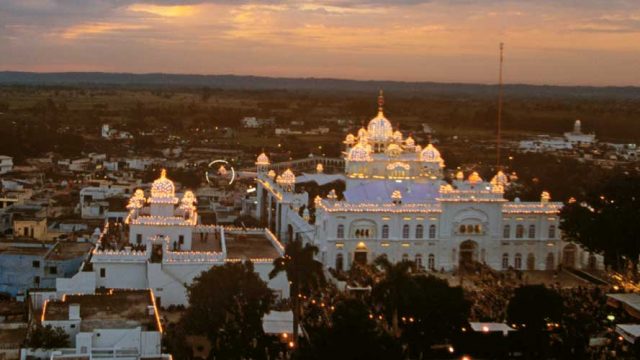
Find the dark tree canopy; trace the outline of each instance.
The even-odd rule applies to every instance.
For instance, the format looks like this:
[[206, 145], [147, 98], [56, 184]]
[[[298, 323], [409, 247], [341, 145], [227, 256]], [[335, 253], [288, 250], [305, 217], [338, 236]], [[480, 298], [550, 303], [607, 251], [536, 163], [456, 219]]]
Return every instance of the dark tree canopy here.
[[44, 349], [46, 350], [58, 348], [65, 348], [70, 346], [70, 342], [68, 334], [62, 328], [49, 325], [43, 327], [43, 326], [39, 324], [30, 330], [30, 331], [25, 344], [30, 348], [35, 349]]
[[331, 315], [331, 326], [319, 328], [310, 334], [309, 342], [302, 343], [300, 348], [295, 354], [296, 359], [332, 359], [336, 360], [377, 359], [398, 359], [402, 357], [398, 343], [378, 325], [374, 319], [370, 318], [370, 309], [358, 299], [345, 299], [336, 305], [335, 311]]
[[254, 345], [264, 336], [262, 328], [262, 318], [269, 309], [274, 300], [274, 295], [267, 285], [254, 271], [253, 265], [249, 262], [226, 263], [222, 266], [216, 266], [198, 276], [188, 290], [189, 301], [190, 305], [185, 315], [185, 328], [195, 334], [202, 334], [208, 337], [213, 347], [212, 354], [216, 358], [248, 358], [255, 357], [255, 352], [261, 351]]
[[604, 253], [606, 263], [620, 269], [623, 257], [635, 265], [640, 254], [640, 177], [636, 175], [632, 176], [615, 176], [601, 185], [594, 187], [583, 200], [569, 202], [561, 211], [561, 228], [566, 239], [580, 244], [592, 251]]
[[560, 322], [563, 310], [563, 301], [561, 296], [557, 292], [542, 285], [527, 285], [515, 289], [514, 295], [509, 302], [507, 310], [507, 314], [508, 322], [520, 326], [524, 325], [524, 329], [535, 331], [541, 331], [547, 329], [547, 322]]

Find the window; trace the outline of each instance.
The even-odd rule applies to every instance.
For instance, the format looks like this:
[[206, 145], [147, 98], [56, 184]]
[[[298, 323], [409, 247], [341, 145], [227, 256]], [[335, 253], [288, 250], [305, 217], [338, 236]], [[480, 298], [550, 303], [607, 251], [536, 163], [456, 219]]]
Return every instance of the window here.
[[417, 239], [422, 239], [424, 235], [424, 233], [423, 226], [419, 224], [419, 225], [416, 226], [416, 235], [415, 235]]
[[466, 232], [470, 234], [473, 233], [474, 233], [474, 226], [472, 225], [467, 225], [466, 230]]
[[434, 269], [435, 271], [435, 258], [434, 254], [429, 254], [428, 259], [428, 269], [433, 271]]
[[429, 226], [429, 239], [434, 239], [436, 236], [436, 225], [433, 224]]
[[382, 238], [384, 239], [388, 239], [389, 237], [389, 225], [386, 225], [386, 224], [382, 226]]
[[403, 254], [402, 257], [402, 261], [409, 261], [409, 257], [408, 254]]
[[503, 270], [507, 270], [509, 267], [509, 257], [508, 253], [504, 253], [502, 257], [502, 268]]
[[460, 225], [459, 230], [460, 233], [462, 234], [466, 233], [466, 226], [464, 225]]
[[136, 242], [139, 246], [142, 242], [142, 234], [136, 234]]
[[403, 225], [402, 233], [402, 237], [405, 239], [408, 239], [409, 237], [410, 228], [408, 224], [404, 224], [406, 225]]
[[180, 245], [184, 244], [184, 235], [179, 235], [179, 241], [178, 241]]
[[511, 237], [510, 236], [511, 230], [510, 225], [504, 225], [503, 230], [503, 238], [507, 239]]
[[336, 256], [335, 267], [337, 271], [342, 271], [344, 267], [344, 259], [343, 254], [337, 254]]
[[40, 261], [36, 260], [32, 262], [32, 267], [35, 268], [40, 268]]
[[100, 276], [101, 278], [105, 278], [106, 276], [106, 270], [105, 268], [101, 268], [100, 271]]
[[536, 234], [536, 232], [535, 225], [531, 224], [528, 229], [528, 237], [531, 238], [535, 238]]
[[39, 286], [40, 282], [40, 278], [39, 276], [35, 276], [34, 279], [34, 284], [37, 286]]
[[548, 231], [548, 236], [551, 240], [552, 239], [556, 238], [556, 226], [554, 225], [550, 225]]
[[336, 237], [341, 239], [344, 238], [344, 225], [340, 224], [337, 227], [337, 232]]
[[516, 238], [519, 239], [523, 238], [524, 236], [524, 226], [522, 224], [518, 224], [516, 227]]
[[53, 275], [57, 274], [57, 267], [55, 266], [50, 266], [49, 269], [49, 273]]
[[514, 268], [517, 270], [521, 270], [522, 266], [522, 255], [519, 253], [518, 252], [515, 256], [514, 263]]
[[420, 254], [416, 254], [415, 257], [415, 263], [418, 269], [423, 269], [422, 259], [422, 255]]

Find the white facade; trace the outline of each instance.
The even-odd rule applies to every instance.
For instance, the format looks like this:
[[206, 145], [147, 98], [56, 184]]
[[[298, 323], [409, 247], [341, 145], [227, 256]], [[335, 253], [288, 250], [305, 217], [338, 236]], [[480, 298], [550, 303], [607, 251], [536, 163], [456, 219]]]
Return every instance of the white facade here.
[[475, 171], [466, 177], [460, 171], [450, 184], [443, 179], [444, 161], [432, 143], [422, 147], [392, 128], [391, 123], [384, 117], [381, 97], [378, 115], [355, 135], [350, 134], [345, 138], [344, 167], [346, 187], [341, 200], [333, 191], [325, 198], [317, 197], [311, 206], [315, 211], [315, 222], [311, 223], [306, 201], [308, 194], [295, 192], [295, 182], [303, 177], [305, 182], [315, 177], [318, 184], [329, 175], [305, 173], [297, 178], [289, 169], [278, 177], [273, 169], [279, 168], [279, 164], [270, 165], [265, 153], [257, 159], [257, 217], [283, 239], [301, 238], [318, 246], [322, 262], [328, 267], [345, 270], [355, 262], [370, 262], [379, 255], [386, 255], [391, 261], [412, 260], [425, 269], [451, 271], [473, 262], [483, 263], [494, 269], [555, 270], [559, 264], [569, 267], [602, 267], [602, 257], [586, 253], [576, 245], [562, 241], [559, 226], [560, 203], [551, 201], [548, 193], [543, 193], [539, 202], [510, 202], [504, 198], [504, 190], [509, 184], [509, 178], [500, 171], [491, 181], [484, 181]]
[[[199, 274], [215, 266], [234, 261], [251, 260], [257, 273], [280, 297], [289, 297], [289, 287], [284, 273], [271, 280], [268, 276], [274, 259], [282, 254], [284, 249], [277, 239], [268, 230], [262, 229], [243, 230], [218, 226], [200, 225], [195, 205], [195, 195], [187, 190], [180, 201], [176, 196], [173, 183], [164, 174], [152, 184], [151, 196], [147, 198], [142, 190], [136, 190], [128, 205], [129, 213], [124, 224], [106, 225], [92, 254], [94, 288], [139, 289], [152, 289], [161, 306], [174, 305], [188, 305], [186, 288]], [[246, 253], [239, 249], [240, 238], [249, 238], [242, 244], [250, 245]], [[78, 282], [80, 286], [86, 287], [85, 280]]]
[[109, 207], [108, 198], [125, 195], [125, 189], [121, 187], [86, 187], [81, 189], [80, 194], [80, 202], [79, 202], [81, 217], [84, 219], [104, 219]]
[[0, 156], [0, 174], [5, 174], [13, 170], [13, 158], [9, 156], [1, 155]]

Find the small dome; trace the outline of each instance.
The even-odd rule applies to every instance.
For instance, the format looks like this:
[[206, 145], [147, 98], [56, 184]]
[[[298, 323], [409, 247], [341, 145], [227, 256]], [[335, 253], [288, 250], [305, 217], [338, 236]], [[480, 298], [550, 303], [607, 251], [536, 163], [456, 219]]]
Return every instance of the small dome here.
[[349, 151], [348, 155], [347, 160], [352, 161], [371, 161], [371, 157], [370, 155], [371, 151], [369, 147], [361, 144], [358, 144]]
[[173, 182], [166, 177], [166, 170], [162, 169], [160, 177], [153, 182], [151, 188], [151, 198], [158, 199], [170, 199], [175, 197], [175, 186]]
[[393, 137], [395, 141], [401, 142], [403, 137], [402, 133], [398, 130], [397, 130], [393, 133]]
[[181, 203], [180, 207], [184, 210], [194, 210], [195, 208], [195, 204], [197, 203], [197, 199], [192, 191], [186, 191], [183, 196], [180, 202], [182, 202]]
[[400, 200], [402, 199], [402, 195], [400, 191], [399, 190], [395, 190], [391, 195], [391, 199], [394, 200]]
[[405, 145], [408, 147], [412, 147], [415, 146], [415, 140], [410, 136], [408, 136], [405, 141]]
[[317, 174], [318, 173], [323, 173], [324, 169], [324, 167], [322, 163], [318, 163], [316, 167]]
[[270, 163], [268, 156], [263, 152], [257, 157], [256, 163], [254, 164], [259, 165], [269, 165]]
[[478, 173], [474, 171], [469, 175], [468, 180], [471, 184], [476, 184], [482, 182], [483, 180], [479, 175]]
[[359, 129], [357, 133], [357, 136], [360, 141], [365, 140], [366, 140], [367, 136], [368, 136], [367, 131], [364, 127], [363, 127]]
[[458, 171], [456, 174], [456, 180], [461, 181], [465, 180], [464, 179], [464, 173], [462, 171]]
[[286, 185], [290, 186], [295, 184], [296, 177], [295, 176], [291, 169], [287, 169], [279, 176], [277, 180], [278, 184], [282, 186]]
[[385, 151], [387, 155], [392, 156], [397, 156], [401, 154], [402, 153], [402, 149], [399, 145], [392, 143], [387, 147], [386, 151]]
[[438, 162], [442, 161], [440, 153], [432, 144], [428, 144], [420, 153], [420, 159], [421, 161], [430, 162]]
[[269, 170], [269, 172], [267, 174], [268, 177], [272, 179], [274, 179], [276, 176], [276, 174], [274, 170]]
[[496, 175], [492, 178], [491, 183], [491, 184], [495, 185], [499, 185], [504, 186], [508, 184], [509, 180], [506, 174], [505, 175], [502, 171], [498, 171]]
[[353, 134], [349, 133], [346, 137], [344, 141], [344, 143], [348, 145], [352, 145], [355, 144], [356, 140], [356, 138]]
[[547, 191], [543, 191], [541, 194], [541, 202], [543, 202], [545, 203], [550, 201], [551, 199], [550, 193]]

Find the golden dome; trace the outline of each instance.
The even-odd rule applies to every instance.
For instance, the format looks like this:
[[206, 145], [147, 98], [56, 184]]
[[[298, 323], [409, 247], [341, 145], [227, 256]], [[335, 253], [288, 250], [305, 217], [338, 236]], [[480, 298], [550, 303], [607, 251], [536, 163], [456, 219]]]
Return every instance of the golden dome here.
[[268, 156], [263, 152], [257, 157], [256, 163], [254, 164], [259, 165], [269, 165], [270, 163]]
[[175, 197], [175, 186], [173, 182], [166, 177], [166, 170], [162, 169], [160, 177], [153, 182], [151, 188], [151, 198], [160, 199], [170, 199]]

